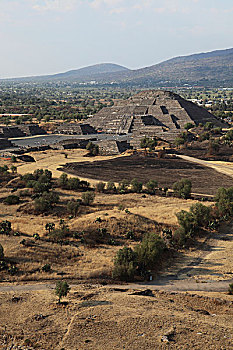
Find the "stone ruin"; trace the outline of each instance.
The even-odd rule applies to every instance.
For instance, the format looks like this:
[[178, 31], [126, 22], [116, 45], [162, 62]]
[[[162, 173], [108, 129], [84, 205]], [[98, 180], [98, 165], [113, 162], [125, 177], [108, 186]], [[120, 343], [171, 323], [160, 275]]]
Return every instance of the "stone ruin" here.
[[146, 90], [138, 93], [127, 100], [123, 100], [118, 102], [111, 107], [102, 108], [94, 117], [88, 119], [89, 124], [91, 125], [99, 132], [115, 134], [132, 134], [132, 138], [130, 144], [134, 147], [138, 147], [141, 139], [145, 136], [152, 137], [157, 137], [168, 142], [172, 142], [181, 132], [185, 130], [184, 126], [189, 122], [197, 125], [200, 123], [212, 122], [214, 125], [224, 127], [225, 125], [214, 116], [206, 110], [172, 92], [160, 90]]
[[64, 124], [60, 124], [55, 131], [55, 133], [63, 134], [76, 135], [83, 135], [96, 134], [96, 130], [90, 125], [89, 124], [71, 123], [62, 123]]
[[102, 155], [117, 155], [122, 153], [131, 148], [128, 142], [126, 141], [108, 140], [102, 140], [104, 141], [100, 141], [97, 143], [99, 147], [99, 154]]
[[0, 137], [7, 138], [13, 138], [31, 136], [38, 135], [42, 135], [46, 134], [46, 131], [45, 131], [37, 125], [35, 124], [21, 124], [23, 125], [13, 126], [8, 126], [10, 127], [5, 126], [1, 126], [0, 129]]

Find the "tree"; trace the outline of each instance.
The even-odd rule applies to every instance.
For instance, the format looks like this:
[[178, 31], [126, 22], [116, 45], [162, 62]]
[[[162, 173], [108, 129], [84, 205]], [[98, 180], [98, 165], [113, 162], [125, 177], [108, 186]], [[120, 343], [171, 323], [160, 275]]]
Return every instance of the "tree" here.
[[70, 288], [67, 282], [65, 281], [58, 281], [56, 284], [55, 293], [58, 297], [59, 299], [59, 303], [60, 305], [61, 298], [66, 297], [70, 290]]
[[203, 227], [207, 226], [211, 218], [210, 209], [211, 208], [204, 205], [201, 203], [195, 203], [197, 204], [193, 204], [190, 208], [190, 211], [192, 214], [194, 218], [195, 224], [199, 227]]
[[140, 193], [142, 190], [142, 182], [139, 182], [135, 177], [131, 182], [131, 188], [133, 192]]
[[55, 229], [55, 224], [50, 222], [51, 223], [46, 223], [45, 228], [46, 231], [48, 231], [49, 235], [51, 231]]
[[0, 233], [3, 234], [9, 235], [9, 234], [11, 231], [11, 222], [10, 222], [6, 220], [4, 222], [3, 220], [0, 224]]
[[148, 191], [150, 194], [154, 194], [156, 189], [158, 185], [157, 181], [155, 180], [151, 180], [146, 183], [146, 187]]
[[113, 278], [116, 279], [127, 281], [132, 281], [134, 278], [136, 272], [137, 262], [137, 256], [135, 252], [130, 248], [124, 247], [118, 251], [114, 260]]
[[4, 199], [4, 203], [10, 205], [12, 205], [19, 204], [20, 200], [20, 198], [16, 195], [10, 195]]
[[184, 127], [187, 131], [188, 130], [196, 126], [192, 123], [190, 122], [189, 122], [185, 124]]
[[102, 193], [103, 193], [106, 185], [104, 182], [98, 182], [95, 186], [97, 192]]
[[150, 234], [146, 234], [143, 238], [142, 243], [136, 246], [135, 251], [137, 255], [137, 261], [139, 270], [143, 276], [149, 270], [155, 268], [158, 263], [165, 248], [166, 248], [164, 240], [158, 235], [153, 233], [148, 233]]
[[89, 142], [86, 147], [86, 148], [89, 152], [89, 155], [93, 156], [97, 156], [99, 153], [99, 146], [94, 144], [91, 142]]
[[179, 198], [183, 198], [186, 199], [190, 198], [191, 194], [192, 184], [190, 180], [188, 179], [181, 179], [181, 180], [174, 183], [173, 188], [175, 195], [179, 197]]
[[68, 181], [68, 175], [64, 173], [62, 174], [61, 175], [58, 180], [58, 186], [65, 189], [66, 187], [67, 189]]
[[154, 150], [157, 145], [157, 141], [154, 137], [153, 139], [146, 136], [141, 140], [140, 145], [140, 147], [145, 149], [145, 152], [148, 147], [150, 151]]
[[68, 213], [74, 216], [75, 217], [76, 217], [79, 210], [80, 204], [80, 202], [79, 201], [71, 200], [69, 201], [68, 201], [67, 205], [67, 209]]
[[11, 159], [12, 163], [18, 162], [17, 161], [17, 160], [14, 154], [13, 156], [12, 154]]
[[4, 250], [1, 244], [0, 245], [0, 259], [1, 261], [4, 257]]
[[82, 195], [82, 201], [84, 205], [89, 205], [93, 203], [95, 197], [95, 193], [90, 191], [86, 191], [88, 192], [84, 192]]
[[12, 174], [15, 174], [17, 171], [17, 167], [13, 165], [11, 167]]

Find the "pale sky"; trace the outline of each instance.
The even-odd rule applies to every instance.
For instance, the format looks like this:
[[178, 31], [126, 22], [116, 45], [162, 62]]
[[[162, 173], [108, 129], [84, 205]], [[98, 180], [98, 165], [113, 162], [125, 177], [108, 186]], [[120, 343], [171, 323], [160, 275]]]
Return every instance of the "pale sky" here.
[[0, 68], [0, 78], [48, 74], [66, 71], [97, 63], [117, 63], [134, 69], [155, 64], [172, 57], [233, 47], [233, 0], [227, 0], [67, 0], [0, 0], [0, 35], [1, 45]]

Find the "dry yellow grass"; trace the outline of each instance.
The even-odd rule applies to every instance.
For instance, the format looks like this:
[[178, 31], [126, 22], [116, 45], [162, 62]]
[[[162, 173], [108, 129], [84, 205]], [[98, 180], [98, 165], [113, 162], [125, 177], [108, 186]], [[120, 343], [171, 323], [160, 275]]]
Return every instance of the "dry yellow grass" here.
[[[123, 292], [110, 288], [97, 285], [81, 285], [72, 287], [69, 295], [64, 300], [69, 304], [58, 306], [54, 291], [14, 292], [0, 293], [0, 301], [1, 305], [0, 316], [2, 324], [0, 328], [0, 339], [1, 349], [5, 350], [14, 345], [22, 346], [26, 344], [34, 349], [59, 350], [63, 349], [72, 350], [80, 349], [99, 350], [105, 349], [110, 350], [120, 349], [133, 350], [146, 349], [150, 350], [175, 349], [201, 349], [216, 350], [232, 348], [232, 309], [231, 304], [225, 300], [225, 295], [221, 295], [222, 299], [217, 300], [210, 295], [205, 297], [180, 293], [176, 295], [162, 292], [154, 292], [152, 297], [133, 295], [133, 289]], [[168, 333], [172, 335], [169, 344], [161, 342], [162, 336]], [[12, 302], [13, 297], [19, 298], [18, 302]]]

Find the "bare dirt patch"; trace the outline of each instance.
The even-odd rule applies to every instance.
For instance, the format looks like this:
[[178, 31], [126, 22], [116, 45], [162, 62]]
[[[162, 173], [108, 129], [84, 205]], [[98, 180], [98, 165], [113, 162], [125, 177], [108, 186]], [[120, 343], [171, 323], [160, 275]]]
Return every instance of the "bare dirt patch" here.
[[[164, 349], [168, 347], [172, 349], [207, 349], [216, 350], [232, 348], [232, 304], [230, 300], [226, 300], [224, 294], [220, 298], [205, 296], [152, 291], [151, 296], [134, 295], [133, 290], [122, 291], [118, 288], [102, 287], [98, 285], [79, 285], [71, 288], [71, 293], [63, 300], [68, 303], [59, 306], [53, 291], [15, 292], [0, 293], [1, 308], [0, 313], [2, 324], [0, 328], [0, 342], [3, 350], [9, 349], [10, 345], [20, 345], [27, 344], [34, 349], [67, 349], [71, 350], [82, 349], [126, 349], [130, 350], [147, 349]], [[169, 343], [162, 342], [162, 336], [167, 337]]]
[[158, 181], [159, 186], [171, 188], [175, 182], [183, 178], [187, 178], [191, 180], [193, 185], [192, 190], [193, 192], [212, 195], [216, 193], [217, 189], [222, 186], [228, 187], [232, 186], [232, 179], [226, 175], [220, 174], [214, 170], [201, 165], [177, 158], [165, 159], [156, 159], [156, 158], [133, 155], [134, 156], [120, 157], [115, 159], [100, 161], [96, 161], [92, 163], [85, 162], [83, 163], [69, 163], [61, 169], [64, 171], [71, 174], [104, 181], [112, 181], [119, 182], [123, 179], [130, 180], [136, 178], [144, 183], [144, 184], [153, 178]]

